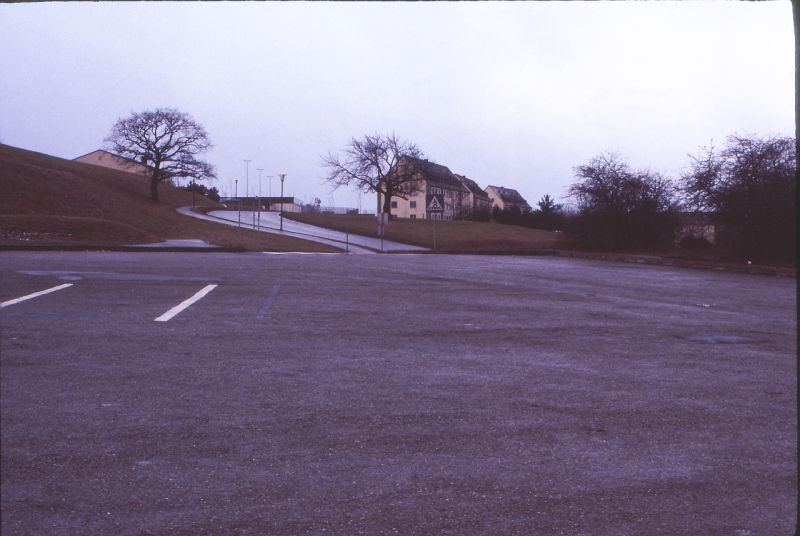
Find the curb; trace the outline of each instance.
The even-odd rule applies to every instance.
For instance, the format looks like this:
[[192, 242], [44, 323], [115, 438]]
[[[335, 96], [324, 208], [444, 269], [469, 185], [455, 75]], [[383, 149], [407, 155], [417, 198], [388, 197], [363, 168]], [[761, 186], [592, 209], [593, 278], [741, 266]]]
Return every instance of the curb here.
[[225, 247], [221, 246], [201, 247], [185, 246], [187, 247], [175, 246], [162, 246], [112, 245], [76, 244], [14, 244], [12, 245], [0, 245], [0, 251], [108, 251], [131, 252], [183, 252], [216, 253], [222, 252], [231, 253], [237, 253], [249, 251], [244, 248]]
[[569, 251], [563, 250], [551, 250], [547, 254], [564, 257], [641, 264], [657, 266], [664, 266], [685, 268], [755, 275], [764, 275], [797, 278], [797, 268], [757, 265], [739, 265], [719, 263], [712, 263], [696, 260], [644, 255], [595, 253]]
[[[765, 275], [778, 277], [797, 278], [797, 268], [756, 265], [743, 265], [717, 264], [700, 261], [665, 257], [624, 254], [595, 253], [561, 250], [542, 249], [528, 252], [498, 252], [484, 251], [480, 252], [414, 251], [383, 251], [384, 254], [428, 254], [496, 256], [545, 256], [617, 262], [655, 266], [663, 266], [754, 275]], [[244, 248], [216, 246], [205, 247], [181, 246], [96, 245], [91, 244], [0, 244], [0, 251], [105, 251], [128, 252], [158, 252], [225, 253], [239, 253], [251, 251]]]
[[457, 255], [537, 257], [545, 256], [637, 264], [655, 266], [663, 266], [754, 275], [766, 275], [780, 277], [797, 278], [797, 268], [762, 265], [741, 265], [705, 262], [696, 260], [644, 255], [616, 253], [596, 253], [579, 251], [544, 249], [521, 252], [491, 251], [470, 252], [466, 251], [436, 251], [418, 252], [426, 254]]

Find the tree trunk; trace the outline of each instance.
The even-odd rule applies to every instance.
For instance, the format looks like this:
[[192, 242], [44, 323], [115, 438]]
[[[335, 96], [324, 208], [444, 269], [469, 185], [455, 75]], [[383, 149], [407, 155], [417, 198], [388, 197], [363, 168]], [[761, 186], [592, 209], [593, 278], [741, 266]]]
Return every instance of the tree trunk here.
[[156, 202], [159, 202], [158, 185], [159, 181], [158, 180], [158, 172], [156, 171], [151, 177], [150, 183], [150, 187], [151, 199]]
[[388, 193], [384, 195], [384, 199], [383, 208], [382, 212], [386, 213], [390, 213], [391, 209], [391, 200], [392, 196], [391, 193]]

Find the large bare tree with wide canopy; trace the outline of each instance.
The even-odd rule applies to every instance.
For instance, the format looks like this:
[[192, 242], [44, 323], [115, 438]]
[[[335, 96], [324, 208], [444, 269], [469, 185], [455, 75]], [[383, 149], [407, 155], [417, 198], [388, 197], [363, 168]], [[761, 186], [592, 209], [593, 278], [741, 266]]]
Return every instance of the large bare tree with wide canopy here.
[[155, 201], [159, 201], [158, 184], [176, 178], [190, 178], [194, 180], [212, 179], [216, 177], [213, 166], [196, 157], [212, 147], [205, 129], [190, 116], [175, 109], [165, 108], [158, 109], [135, 113], [126, 118], [117, 120], [105, 141], [110, 150], [121, 156], [131, 159], [146, 165], [151, 168], [150, 183], [151, 198]]
[[420, 185], [416, 160], [423, 158], [423, 153], [415, 144], [398, 139], [394, 134], [383, 136], [375, 134], [365, 136], [361, 139], [353, 138], [341, 156], [328, 153], [322, 160], [322, 165], [328, 168], [329, 172], [325, 180], [336, 187], [352, 185], [365, 192], [374, 192], [383, 195], [383, 206], [378, 205], [378, 212], [390, 213], [392, 197], [399, 197], [405, 199], [419, 191]]

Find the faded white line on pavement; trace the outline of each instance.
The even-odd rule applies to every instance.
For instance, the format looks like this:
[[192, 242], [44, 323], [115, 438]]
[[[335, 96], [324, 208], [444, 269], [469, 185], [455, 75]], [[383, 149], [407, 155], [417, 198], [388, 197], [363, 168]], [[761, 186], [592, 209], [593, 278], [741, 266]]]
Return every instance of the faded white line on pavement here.
[[316, 252], [262, 252], [263, 254], [268, 255], [341, 255], [341, 253]]
[[205, 287], [192, 296], [153, 320], [158, 322], [164, 322], [168, 321], [196, 302], [204, 297], [219, 285], [212, 284]]
[[254, 319], [261, 321], [268, 314], [276, 299], [280, 290], [280, 284], [275, 284], [272, 288], [271, 292], [269, 296], [262, 306]]
[[0, 308], [12, 305], [31, 299], [57, 291], [74, 285], [70, 283], [68, 284], [64, 284], [41, 291], [37, 292], [14, 299], [10, 300], [0, 303]]

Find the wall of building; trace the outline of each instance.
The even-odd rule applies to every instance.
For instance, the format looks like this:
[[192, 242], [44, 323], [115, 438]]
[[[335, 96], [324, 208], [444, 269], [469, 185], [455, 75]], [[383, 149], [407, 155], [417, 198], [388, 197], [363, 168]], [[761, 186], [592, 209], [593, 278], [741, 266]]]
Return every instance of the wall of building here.
[[681, 224], [676, 232], [675, 239], [677, 245], [684, 237], [691, 236], [701, 238], [705, 238], [709, 243], [714, 244], [717, 239], [718, 230], [716, 225], [711, 221], [710, 217], [703, 215], [696, 216], [694, 215], [683, 215]]
[[472, 195], [467, 191], [443, 188], [439, 188], [437, 193], [444, 193], [445, 199], [445, 210], [442, 215], [442, 219], [458, 219], [467, 217], [471, 211]]
[[489, 200], [473, 195], [473, 203], [472, 208], [475, 213], [479, 214], [483, 214], [490, 215], [492, 208], [492, 204], [491, 197]]
[[[427, 180], [424, 188], [419, 192], [404, 199], [392, 196], [390, 213], [392, 217], [414, 219], [423, 219], [430, 218], [426, 210], [427, 193], [444, 193], [444, 213], [435, 215], [436, 219], [455, 219], [467, 217], [471, 213], [472, 197], [470, 193], [460, 190], [427, 185]], [[383, 205], [383, 195], [379, 194], [381, 208]]]
[[303, 210], [300, 204], [294, 203], [272, 203], [270, 209], [273, 212], [280, 212], [299, 213]]
[[485, 190], [490, 199], [492, 204], [492, 208], [497, 207], [501, 210], [511, 209], [515, 207], [519, 208], [520, 211], [525, 212], [531, 209], [530, 207], [524, 199], [520, 199], [517, 201], [507, 201], [502, 198], [494, 186], [488, 186]]
[[485, 190], [491, 201], [491, 205], [490, 209], [496, 206], [501, 210], [505, 209], [505, 205], [503, 201], [493, 187], [489, 186]]
[[146, 176], [150, 176], [150, 170], [148, 167], [110, 153], [100, 150], [98, 150], [75, 159], [75, 161], [100, 166], [130, 173], [134, 173]]
[[[413, 219], [423, 219], [425, 216], [425, 192], [421, 191], [404, 199], [397, 197], [393, 197], [391, 202], [392, 206], [390, 212], [393, 217]], [[381, 203], [383, 198], [381, 195]]]
[[[423, 219], [425, 216], [425, 184], [420, 185], [421, 190], [415, 194], [408, 196], [408, 199], [403, 199], [394, 195], [391, 200], [392, 206], [390, 210], [391, 217], [414, 219]], [[378, 196], [378, 201], [381, 212], [383, 209], [384, 196], [379, 191]]]

